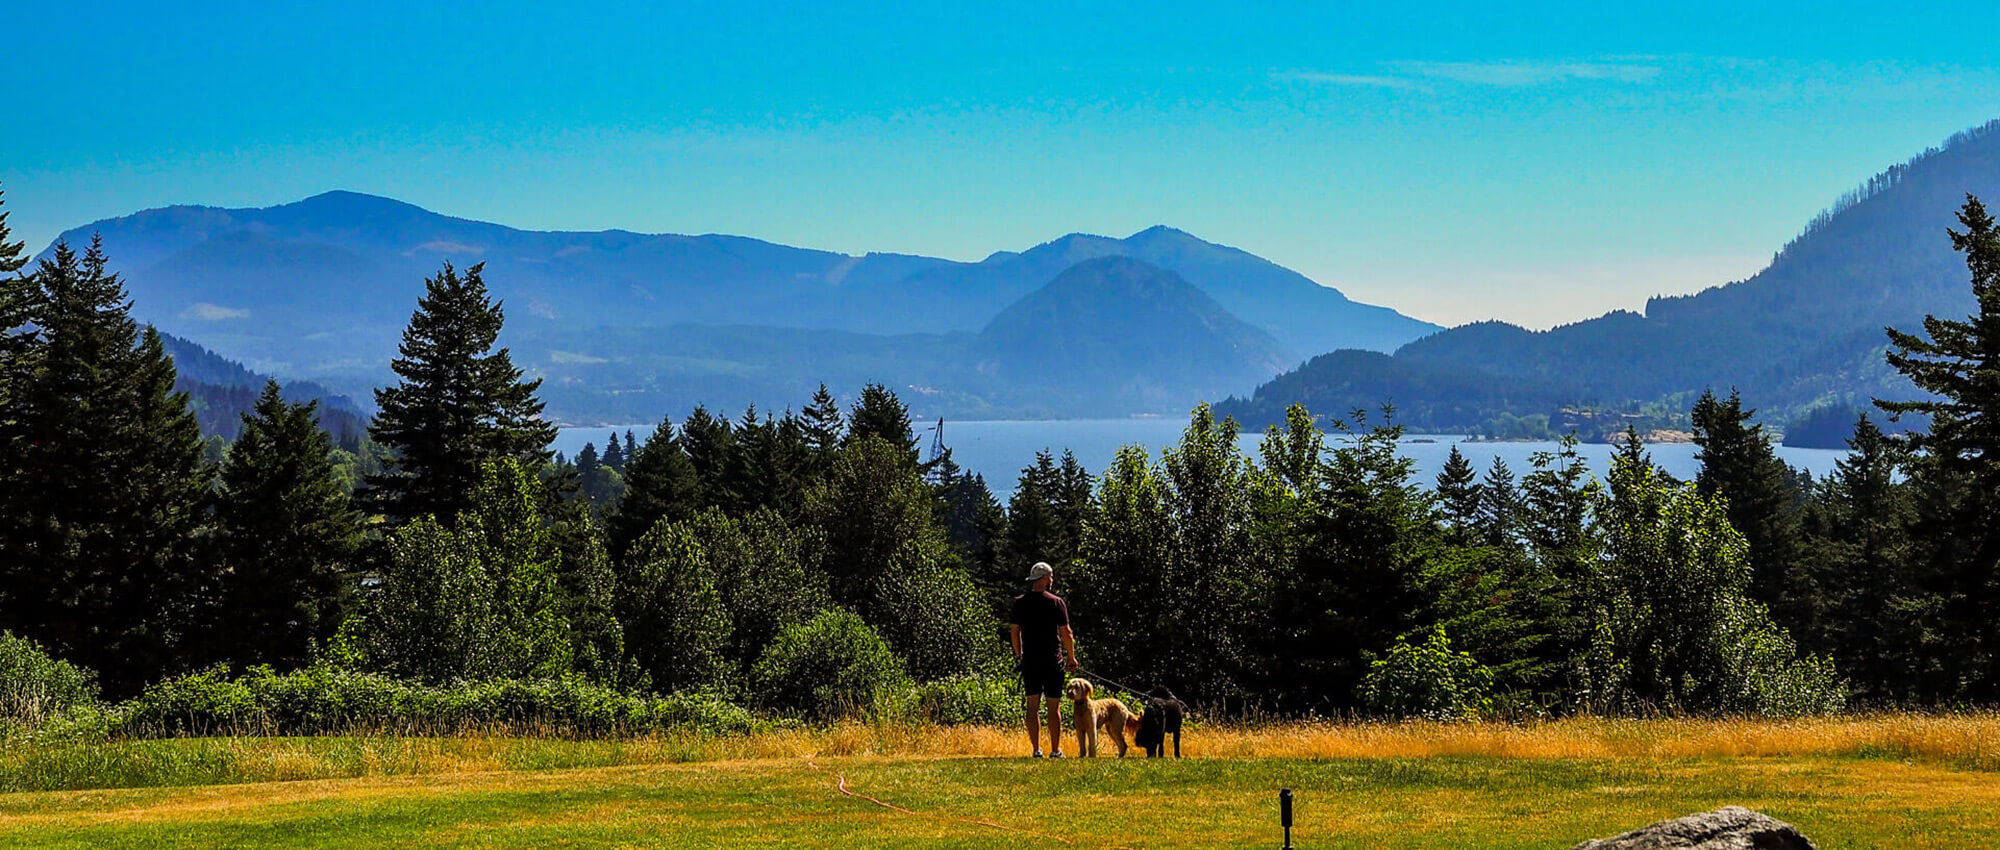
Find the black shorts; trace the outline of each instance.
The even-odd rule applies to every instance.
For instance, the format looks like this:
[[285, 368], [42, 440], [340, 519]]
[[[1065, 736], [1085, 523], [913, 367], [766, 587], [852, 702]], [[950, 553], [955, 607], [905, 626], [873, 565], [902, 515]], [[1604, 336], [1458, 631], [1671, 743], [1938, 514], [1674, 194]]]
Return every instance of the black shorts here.
[[1033, 659], [1024, 657], [1020, 665], [1020, 670], [1024, 691], [1029, 698], [1038, 695], [1050, 699], [1062, 698], [1067, 676], [1060, 660], [1052, 658]]

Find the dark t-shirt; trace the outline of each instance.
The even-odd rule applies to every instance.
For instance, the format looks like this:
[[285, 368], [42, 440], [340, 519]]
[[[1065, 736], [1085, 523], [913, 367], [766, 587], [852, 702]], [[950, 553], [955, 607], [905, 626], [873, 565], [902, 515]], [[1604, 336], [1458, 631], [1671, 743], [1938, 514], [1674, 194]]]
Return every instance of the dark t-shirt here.
[[1039, 656], [1061, 661], [1062, 657], [1058, 629], [1070, 625], [1066, 604], [1061, 598], [1047, 591], [1030, 590], [1015, 599], [1008, 622], [1020, 626], [1023, 660], [1032, 660]]

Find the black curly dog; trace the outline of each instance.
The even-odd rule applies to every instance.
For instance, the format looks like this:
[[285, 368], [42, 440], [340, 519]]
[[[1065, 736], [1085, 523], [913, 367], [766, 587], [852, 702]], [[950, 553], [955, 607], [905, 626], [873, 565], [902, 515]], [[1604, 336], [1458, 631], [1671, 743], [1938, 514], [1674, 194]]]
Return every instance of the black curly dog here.
[[1174, 746], [1174, 758], [1181, 758], [1181, 734], [1184, 706], [1180, 701], [1172, 699], [1161, 699], [1148, 704], [1140, 715], [1133, 720], [1138, 724], [1135, 743], [1146, 751], [1148, 757], [1163, 757], [1165, 753], [1165, 740], [1168, 735], [1172, 735]]

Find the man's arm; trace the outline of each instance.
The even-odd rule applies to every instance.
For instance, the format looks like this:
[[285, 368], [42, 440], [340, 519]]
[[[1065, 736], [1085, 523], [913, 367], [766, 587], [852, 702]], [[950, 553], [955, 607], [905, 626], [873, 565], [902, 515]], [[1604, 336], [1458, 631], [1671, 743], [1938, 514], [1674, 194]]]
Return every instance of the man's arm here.
[[[1066, 657], [1065, 665], [1067, 670], [1073, 671], [1078, 668], [1074, 645], [1073, 634], [1070, 626], [1064, 625], [1059, 628], [1059, 633]], [[1017, 658], [1019, 653], [1017, 648]]]
[[1017, 624], [1009, 624], [1010, 630], [1010, 639], [1014, 656], [1018, 665], [1021, 660], [1023, 652], [1021, 638], [1021, 627]]

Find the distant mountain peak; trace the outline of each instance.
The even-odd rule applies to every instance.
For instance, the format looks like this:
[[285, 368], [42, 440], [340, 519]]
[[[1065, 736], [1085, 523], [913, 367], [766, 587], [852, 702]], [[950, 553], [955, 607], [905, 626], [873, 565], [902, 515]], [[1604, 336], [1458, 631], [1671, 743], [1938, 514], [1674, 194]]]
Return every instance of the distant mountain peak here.
[[407, 202], [382, 196], [347, 190], [336, 189], [324, 192], [296, 201], [267, 208], [273, 210], [307, 210], [323, 214], [342, 214], [365, 211], [378, 211], [389, 210], [439, 215], [435, 212]]
[[1128, 236], [1126, 241], [1140, 241], [1164, 239], [1187, 240], [1207, 243], [1189, 232], [1163, 224], [1156, 224]]
[[1089, 387], [1171, 406], [1170, 387], [1193, 388], [1209, 399], [1264, 381], [1291, 363], [1291, 356], [1268, 333], [1232, 315], [1223, 305], [1175, 272], [1132, 256], [1112, 255], [1087, 259], [1069, 266], [1048, 283], [1003, 310], [980, 332], [981, 372], [1012, 380]]

